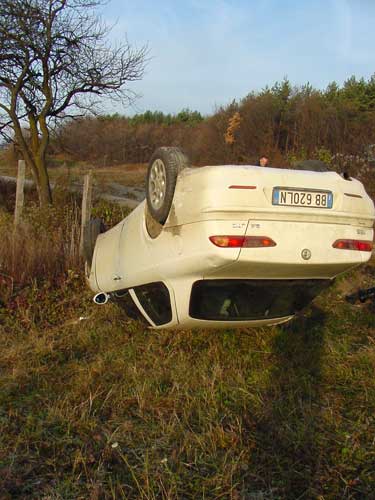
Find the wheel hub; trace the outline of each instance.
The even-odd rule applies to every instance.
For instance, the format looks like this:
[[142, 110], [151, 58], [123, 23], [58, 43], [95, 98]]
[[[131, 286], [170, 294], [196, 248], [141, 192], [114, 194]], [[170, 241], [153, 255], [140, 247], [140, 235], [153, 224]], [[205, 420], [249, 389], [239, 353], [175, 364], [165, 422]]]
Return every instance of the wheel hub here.
[[151, 167], [149, 181], [149, 186], [148, 186], [151, 204], [154, 209], [157, 210], [161, 208], [166, 192], [166, 169], [164, 163], [159, 159], [154, 161]]

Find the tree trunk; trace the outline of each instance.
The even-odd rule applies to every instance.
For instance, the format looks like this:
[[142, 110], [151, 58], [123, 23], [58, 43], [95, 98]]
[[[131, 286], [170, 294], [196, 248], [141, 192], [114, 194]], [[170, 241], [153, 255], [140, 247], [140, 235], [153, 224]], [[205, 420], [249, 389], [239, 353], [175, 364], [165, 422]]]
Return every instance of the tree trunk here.
[[27, 157], [26, 163], [31, 171], [33, 175], [34, 180], [37, 191], [39, 204], [41, 208], [45, 208], [52, 204], [52, 195], [49, 182], [49, 178], [48, 173], [46, 167], [46, 163], [44, 159]]
[[39, 158], [35, 160], [38, 177], [38, 182], [37, 186], [39, 202], [41, 208], [47, 207], [52, 204], [52, 194], [49, 181], [49, 178], [46, 166], [46, 162], [45, 158]]
[[17, 147], [19, 152], [32, 172], [37, 190], [40, 207], [47, 207], [52, 204], [52, 195], [49, 182], [49, 178], [46, 165], [46, 150], [48, 145], [49, 139], [48, 129], [44, 128], [42, 132], [43, 136], [41, 141], [35, 119], [31, 116], [29, 116], [29, 123], [30, 127], [29, 132], [30, 135], [28, 139], [25, 139], [22, 128], [19, 124], [15, 129], [15, 135], [17, 142]]

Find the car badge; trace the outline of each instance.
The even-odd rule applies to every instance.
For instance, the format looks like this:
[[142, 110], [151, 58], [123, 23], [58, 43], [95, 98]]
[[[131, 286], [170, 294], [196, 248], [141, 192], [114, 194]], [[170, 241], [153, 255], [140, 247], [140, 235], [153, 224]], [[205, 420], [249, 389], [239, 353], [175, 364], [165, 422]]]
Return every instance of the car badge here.
[[311, 257], [311, 251], [308, 249], [303, 249], [301, 253], [302, 258], [305, 260], [309, 260]]

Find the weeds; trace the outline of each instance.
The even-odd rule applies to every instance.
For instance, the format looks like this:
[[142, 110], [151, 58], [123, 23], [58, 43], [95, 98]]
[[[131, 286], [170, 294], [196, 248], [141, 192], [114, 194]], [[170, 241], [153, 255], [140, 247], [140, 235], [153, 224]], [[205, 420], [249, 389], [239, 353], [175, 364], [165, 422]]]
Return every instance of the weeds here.
[[[39, 209], [32, 192], [22, 216], [22, 221], [15, 230], [13, 224], [14, 194], [10, 187], [6, 187], [3, 191], [6, 205], [0, 212], [0, 229], [2, 236], [0, 240], [0, 279], [3, 283], [3, 292], [6, 285], [11, 283], [19, 288], [35, 282], [39, 283], [44, 282], [55, 283], [64, 280], [69, 271], [79, 272], [83, 265], [79, 252], [80, 224], [81, 219], [80, 200], [78, 196], [70, 193], [61, 186], [54, 191], [55, 204], [46, 211]], [[126, 216], [128, 210], [101, 201], [95, 207], [93, 211], [93, 217], [101, 217], [109, 228]]]
[[8, 325], [0, 329], [3, 348], [1, 352], [0, 487], [12, 498], [212, 498], [370, 498], [374, 487], [373, 450], [375, 391], [374, 318], [369, 325], [360, 320], [367, 309], [352, 307], [338, 301], [335, 312], [325, 308], [335, 290], [328, 291], [309, 312], [287, 325], [273, 328], [236, 331], [170, 332], [151, 332], [127, 318], [113, 305], [95, 309], [78, 275], [72, 275], [63, 288], [53, 296], [40, 289], [28, 292], [41, 294], [38, 299], [28, 297], [29, 310], [20, 306]]
[[34, 280], [55, 280], [63, 273], [70, 269], [78, 269], [80, 265], [80, 260], [78, 252], [78, 248], [80, 229], [79, 212], [76, 204], [62, 210], [53, 208], [46, 214], [34, 207], [25, 212], [22, 223], [15, 229], [11, 217], [3, 217], [0, 223], [0, 227], [3, 236], [0, 241], [0, 268], [1, 272], [12, 277], [13, 281], [21, 286], [28, 284]]
[[[47, 217], [29, 204], [20, 232], [13, 236], [12, 218], [3, 212], [1, 222], [3, 237], [0, 248], [2, 297], [0, 308], [0, 498], [57, 499], [88, 498], [171, 499], [188, 498], [227, 499], [371, 498], [375, 487], [374, 461], [375, 409], [375, 322], [372, 306], [350, 306], [343, 301], [343, 295], [356, 283], [373, 279], [373, 266], [351, 273], [317, 299], [311, 308], [292, 322], [278, 327], [230, 331], [151, 331], [124, 316], [116, 306], [95, 307], [83, 280], [77, 248], [79, 212], [77, 204], [61, 205]], [[121, 214], [109, 207], [96, 208], [112, 225]], [[15, 246], [15, 257], [8, 253], [11, 244]]]

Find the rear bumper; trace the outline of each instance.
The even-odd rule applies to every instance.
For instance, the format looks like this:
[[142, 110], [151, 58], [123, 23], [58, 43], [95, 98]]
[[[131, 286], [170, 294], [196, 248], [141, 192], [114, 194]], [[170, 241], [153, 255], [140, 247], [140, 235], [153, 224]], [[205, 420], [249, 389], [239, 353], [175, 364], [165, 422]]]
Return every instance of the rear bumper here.
[[[365, 252], [333, 248], [333, 243], [339, 239], [354, 239], [373, 240], [373, 230], [361, 228], [350, 225], [297, 222], [258, 220], [250, 220], [247, 225], [246, 236], [267, 236], [276, 242], [276, 246], [265, 248], [242, 248], [236, 260], [229, 264], [205, 274], [204, 278], [238, 278], [247, 277], [257, 279], [294, 279], [314, 278], [325, 279], [331, 279], [340, 274], [369, 260], [372, 252]], [[227, 249], [219, 249], [224, 253]]]

